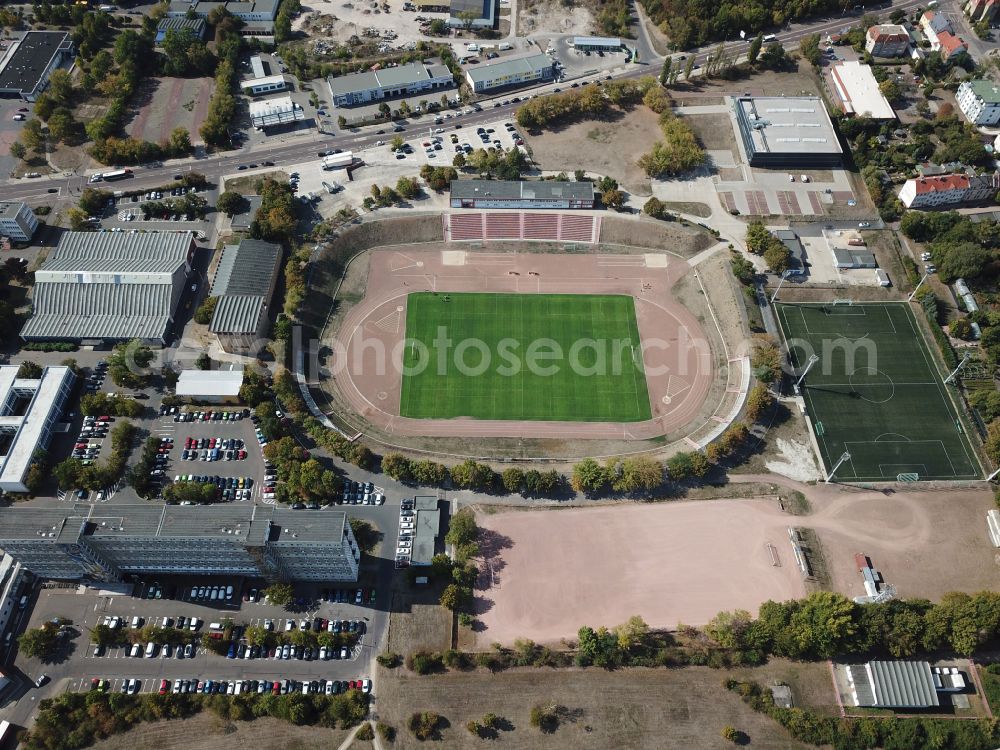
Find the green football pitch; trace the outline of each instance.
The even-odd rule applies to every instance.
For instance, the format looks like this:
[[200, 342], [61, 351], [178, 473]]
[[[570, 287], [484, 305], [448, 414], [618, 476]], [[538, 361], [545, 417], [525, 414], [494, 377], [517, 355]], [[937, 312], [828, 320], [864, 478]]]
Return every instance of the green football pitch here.
[[[471, 417], [476, 419], [617, 422], [643, 421], [652, 417], [640, 353], [640, 343], [633, 298], [623, 295], [565, 295], [420, 292], [408, 295], [400, 415], [413, 418]], [[434, 345], [443, 333], [451, 345]], [[561, 351], [561, 358], [545, 359], [546, 355]], [[596, 346], [582, 345], [589, 340], [597, 342]]]
[[792, 365], [804, 367], [811, 352], [820, 357], [803, 380], [803, 394], [827, 472], [846, 451], [851, 456], [839, 468], [834, 477], [842, 481], [871, 481], [894, 480], [903, 473], [909, 479], [981, 479], [981, 469], [955, 411], [947, 388], [908, 306], [904, 303], [872, 304], [778, 304], [777, 315], [790, 350]]

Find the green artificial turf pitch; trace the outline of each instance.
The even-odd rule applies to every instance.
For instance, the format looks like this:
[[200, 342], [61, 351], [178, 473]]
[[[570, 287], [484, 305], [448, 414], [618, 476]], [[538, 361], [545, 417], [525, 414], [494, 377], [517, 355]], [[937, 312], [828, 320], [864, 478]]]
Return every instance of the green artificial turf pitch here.
[[[652, 417], [640, 353], [640, 341], [632, 297], [623, 295], [568, 295], [459, 293], [424, 293], [408, 295], [400, 411], [403, 417], [422, 418], [472, 417], [477, 419], [618, 422], [642, 421]], [[562, 353], [562, 359], [536, 359], [535, 373], [528, 366], [528, 346], [545, 338], [557, 343]], [[596, 340], [604, 346], [606, 366], [596, 366], [601, 360], [594, 348], [580, 347], [576, 360], [581, 367], [570, 367], [573, 343], [586, 339]], [[460, 353], [464, 368], [457, 363], [459, 345], [467, 341], [482, 341], [483, 351], [477, 343]], [[433, 345], [442, 327], [451, 343], [450, 348]], [[489, 365], [483, 369], [484, 351], [489, 351]], [[516, 368], [502, 352], [508, 354], [521, 365]], [[554, 375], [538, 370], [555, 366]], [[429, 363], [421, 372], [417, 366], [423, 361]], [[415, 340], [428, 348], [424, 355]]]
[[777, 314], [795, 366], [803, 366], [810, 353], [794, 343], [803, 340], [820, 358], [803, 380], [803, 394], [827, 472], [831, 469], [846, 450], [852, 457], [837, 470], [834, 478], [844, 481], [870, 481], [895, 480], [899, 474], [918, 474], [920, 479], [966, 479], [982, 477], [981, 469], [968, 442], [945, 385], [909, 308], [905, 303], [844, 305], [798, 304], [777, 305]]

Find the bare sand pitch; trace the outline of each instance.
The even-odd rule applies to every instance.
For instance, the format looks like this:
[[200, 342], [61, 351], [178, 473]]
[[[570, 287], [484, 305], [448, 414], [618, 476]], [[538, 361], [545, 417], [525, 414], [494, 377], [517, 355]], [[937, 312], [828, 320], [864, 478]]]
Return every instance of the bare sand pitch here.
[[[581, 255], [537, 253], [479, 253], [463, 251], [382, 250], [372, 253], [365, 298], [348, 312], [335, 337], [346, 354], [333, 377], [334, 385], [357, 413], [389, 434], [426, 436], [647, 439], [678, 430], [695, 420], [709, 392], [715, 373], [709, 344], [697, 319], [669, 293], [674, 283], [692, 269], [685, 260], [664, 254], [632, 255]], [[652, 419], [633, 423], [609, 423], [457, 419], [411, 419], [398, 416], [402, 374], [391, 353], [401, 354], [400, 345], [405, 336], [407, 294], [423, 291], [590, 294], [629, 294], [635, 301], [639, 334], [644, 343], [656, 340], [667, 344], [644, 349]], [[654, 368], [662, 368], [662, 375], [650, 375]]]
[[[796, 598], [805, 594], [804, 583], [791, 555], [786, 532], [790, 517], [768, 500], [717, 500], [527, 512], [505, 512], [477, 515], [486, 562], [476, 593], [477, 617], [485, 627], [476, 637], [480, 646], [496, 642], [510, 644], [519, 636], [545, 642], [574, 637], [580, 626], [616, 626], [637, 613], [651, 626], [673, 628], [679, 624], [704, 625], [721, 610], [745, 609], [755, 614], [762, 601]], [[771, 543], [781, 565], [773, 565]]]

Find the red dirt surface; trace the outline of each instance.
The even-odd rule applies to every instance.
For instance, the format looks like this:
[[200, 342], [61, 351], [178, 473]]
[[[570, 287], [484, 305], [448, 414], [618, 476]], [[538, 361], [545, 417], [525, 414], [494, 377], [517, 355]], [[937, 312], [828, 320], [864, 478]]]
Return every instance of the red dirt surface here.
[[[348, 312], [336, 337], [335, 349], [342, 354], [335, 363], [334, 384], [359, 415], [387, 433], [412, 436], [645, 439], [682, 429], [695, 419], [708, 394], [715, 373], [707, 340], [696, 318], [669, 294], [671, 286], [691, 269], [686, 261], [667, 255], [587, 255], [384, 250], [372, 253], [365, 298]], [[570, 294], [630, 294], [635, 300], [638, 328], [644, 344], [656, 339], [665, 345], [643, 350], [652, 419], [643, 422], [619, 423], [521, 421], [461, 419], [411, 419], [398, 416], [402, 377], [399, 363], [405, 331], [407, 294], [420, 291]]]
[[754, 614], [763, 601], [793, 599], [805, 594], [803, 579], [795, 563], [787, 536], [788, 517], [773, 500], [740, 500], [728, 499], [635, 506], [612, 505], [595, 508], [478, 514], [483, 559], [475, 606], [481, 627], [476, 640], [483, 647], [497, 641], [508, 644], [521, 637], [546, 642], [573, 637], [582, 625], [613, 627], [638, 614], [653, 628], [674, 628], [680, 623], [697, 626], [706, 624], [721, 610], [745, 609]]

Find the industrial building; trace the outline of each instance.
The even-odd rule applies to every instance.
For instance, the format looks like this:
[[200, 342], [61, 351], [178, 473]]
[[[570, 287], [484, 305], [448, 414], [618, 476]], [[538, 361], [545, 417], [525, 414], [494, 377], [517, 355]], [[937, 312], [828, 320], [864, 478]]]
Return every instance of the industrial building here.
[[23, 202], [0, 202], [0, 234], [16, 242], [30, 242], [38, 226], [38, 220], [30, 207]]
[[913, 178], [906, 181], [900, 191], [899, 198], [906, 208], [921, 209], [951, 207], [992, 199], [1000, 188], [1000, 179], [996, 174], [986, 175], [977, 175], [970, 169], [967, 174], [954, 174]]
[[237, 245], [224, 246], [209, 295], [219, 298], [208, 330], [216, 335], [223, 350], [230, 353], [256, 354], [264, 345], [269, 326], [269, 308], [280, 271], [282, 250], [279, 245], [251, 239], [244, 239]]
[[289, 89], [289, 79], [284, 75], [274, 75], [248, 79], [240, 82], [241, 90], [246, 94], [252, 96], [256, 96]]
[[841, 666], [849, 688], [851, 701], [854, 706], [893, 709], [924, 709], [940, 706], [938, 692], [958, 692], [965, 688], [965, 680], [957, 668], [932, 668], [927, 661], [882, 661], [874, 660], [862, 665], [845, 665]]
[[485, 29], [493, 29], [496, 25], [498, 0], [450, 0], [448, 25], [454, 28]]
[[956, 101], [960, 109], [970, 123], [979, 126], [985, 125], [990, 126], [1000, 124], [1000, 87], [991, 80], [974, 80], [961, 82], [956, 92]]
[[155, 233], [65, 232], [58, 245], [35, 274], [33, 312], [20, 333], [25, 341], [72, 341], [90, 345], [101, 345], [135, 338], [151, 344], [164, 345], [167, 341], [191, 266], [195, 245], [193, 232], [162, 232]]
[[454, 87], [454, 79], [450, 70], [444, 65], [416, 62], [403, 65], [362, 72], [336, 77], [331, 76], [327, 80], [333, 104], [337, 107], [347, 107], [402, 96], [409, 96], [428, 91], [433, 91]]
[[808, 96], [770, 97], [756, 97], [745, 96], [732, 98], [732, 117], [739, 147], [747, 163], [755, 167], [786, 168], [834, 167], [841, 165], [843, 153], [831, 120], [821, 98]]
[[553, 80], [555, 76], [554, 60], [546, 54], [539, 53], [523, 57], [506, 59], [491, 64], [475, 66], [466, 70], [466, 79], [470, 87], [477, 93], [530, 83], [540, 83]]
[[0, 98], [20, 98], [29, 102], [34, 102], [47, 86], [52, 72], [66, 62], [72, 61], [75, 55], [74, 46], [68, 34], [60, 31], [28, 31], [20, 39], [12, 41], [0, 60]]
[[847, 248], [833, 248], [834, 262], [834, 266], [839, 269], [876, 269], [878, 265], [874, 254], [865, 247], [851, 247]]
[[874, 77], [871, 67], [855, 60], [836, 62], [831, 69], [831, 78], [837, 96], [845, 113], [877, 120], [893, 120], [897, 117], [892, 107], [880, 90], [879, 83]]
[[231, 0], [227, 1], [207, 0], [170, 0], [166, 16], [172, 18], [193, 16], [204, 20], [216, 7], [223, 7], [232, 15], [244, 22], [240, 32], [245, 36], [272, 36], [274, 29], [274, 21], [277, 15], [280, 0]]
[[593, 184], [589, 182], [549, 181], [453, 180], [450, 187], [450, 204], [451, 208], [568, 209], [592, 209], [595, 202]]
[[574, 37], [572, 41], [572, 45], [575, 49], [586, 52], [595, 51], [617, 52], [621, 50], [623, 45], [620, 38], [590, 37]]
[[907, 55], [911, 40], [908, 32], [905, 27], [895, 24], [878, 24], [870, 27], [867, 32], [865, 47], [866, 51], [874, 57], [889, 58], [903, 57]]
[[34, 574], [45, 579], [121, 581], [133, 576], [162, 575], [222, 575], [262, 577], [270, 581], [297, 581], [352, 582], [357, 580], [360, 551], [344, 512], [335, 510], [309, 513], [274, 506], [229, 504], [183, 506], [144, 504], [101, 506], [76, 504], [73, 508], [12, 507], [0, 509], [0, 548]]
[[207, 27], [205, 18], [167, 17], [160, 20], [157, 25], [157, 29], [154, 43], [158, 46], [162, 44], [166, 37], [168, 31], [180, 32], [189, 31], [198, 39], [204, 40]]
[[37, 452], [48, 448], [55, 425], [61, 420], [66, 404], [70, 397], [75, 379], [73, 372], [69, 367], [61, 366], [45, 367], [38, 379], [18, 378], [18, 365], [0, 366], [0, 489], [9, 492], [27, 492], [26, 478]]
[[241, 365], [231, 370], [181, 370], [175, 390], [177, 396], [191, 402], [215, 404], [234, 404], [239, 402], [239, 392], [243, 382], [244, 370]]
[[287, 96], [258, 102], [251, 102], [249, 106], [249, 114], [254, 127], [261, 130], [271, 127], [297, 122], [305, 119], [304, 109], [298, 104], [292, 101], [291, 97]]

